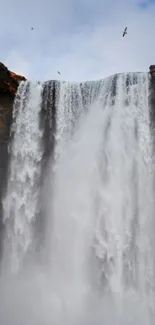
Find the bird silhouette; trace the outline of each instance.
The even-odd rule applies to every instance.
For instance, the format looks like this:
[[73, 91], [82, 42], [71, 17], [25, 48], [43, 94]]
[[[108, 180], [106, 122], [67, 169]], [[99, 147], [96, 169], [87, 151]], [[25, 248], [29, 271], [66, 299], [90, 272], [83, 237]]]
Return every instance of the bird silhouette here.
[[125, 37], [123, 36], [127, 35], [127, 27], [124, 28], [126, 29], [124, 29], [122, 37]]

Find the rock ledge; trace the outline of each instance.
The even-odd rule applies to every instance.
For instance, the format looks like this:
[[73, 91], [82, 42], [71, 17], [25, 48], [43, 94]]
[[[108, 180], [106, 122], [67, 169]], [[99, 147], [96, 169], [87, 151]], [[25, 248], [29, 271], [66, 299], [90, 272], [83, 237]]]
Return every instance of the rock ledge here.
[[9, 94], [14, 98], [20, 81], [25, 81], [26, 79], [25, 77], [17, 74], [8, 70], [8, 69], [4, 64], [0, 62], [0, 94], [4, 93], [8, 93]]

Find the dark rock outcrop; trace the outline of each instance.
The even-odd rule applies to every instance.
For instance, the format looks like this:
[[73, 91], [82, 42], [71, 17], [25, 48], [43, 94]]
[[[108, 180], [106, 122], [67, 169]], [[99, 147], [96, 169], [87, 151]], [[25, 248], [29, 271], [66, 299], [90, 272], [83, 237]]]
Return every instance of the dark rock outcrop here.
[[149, 68], [150, 76], [151, 77], [150, 80], [149, 98], [150, 102], [150, 110], [151, 120], [151, 124], [153, 128], [154, 131], [155, 125], [155, 65], [151, 65]]
[[8, 127], [10, 124], [10, 119], [12, 115], [12, 110], [14, 98], [20, 81], [25, 80], [27, 79], [23, 76], [18, 75], [13, 72], [9, 71], [6, 66], [2, 63], [0, 63], [0, 142], [5, 140], [7, 135], [8, 138]]
[[4, 64], [0, 62], [0, 93], [6, 93], [10, 95], [14, 98], [16, 92], [20, 81], [26, 80], [27, 79], [23, 76], [17, 74], [8, 70], [8, 69]]
[[151, 77], [155, 77], [155, 65], [151, 65], [149, 68]]

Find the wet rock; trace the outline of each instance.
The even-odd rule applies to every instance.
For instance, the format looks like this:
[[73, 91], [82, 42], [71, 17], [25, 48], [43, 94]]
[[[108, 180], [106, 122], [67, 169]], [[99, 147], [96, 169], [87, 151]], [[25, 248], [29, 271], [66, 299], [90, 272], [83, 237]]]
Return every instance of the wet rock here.
[[151, 77], [155, 77], [155, 65], [151, 65], [149, 68]]

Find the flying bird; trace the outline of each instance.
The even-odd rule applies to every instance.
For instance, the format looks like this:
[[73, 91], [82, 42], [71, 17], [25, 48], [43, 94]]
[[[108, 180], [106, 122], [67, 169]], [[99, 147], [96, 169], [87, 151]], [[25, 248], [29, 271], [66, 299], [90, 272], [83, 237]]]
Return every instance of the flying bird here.
[[127, 35], [127, 27], [124, 28], [126, 29], [124, 29], [122, 37], [125, 37], [123, 36]]
[[61, 75], [61, 74], [58, 70], [57, 73]]
[[31, 31], [32, 30], [35, 28], [31, 27]]

